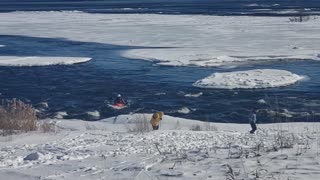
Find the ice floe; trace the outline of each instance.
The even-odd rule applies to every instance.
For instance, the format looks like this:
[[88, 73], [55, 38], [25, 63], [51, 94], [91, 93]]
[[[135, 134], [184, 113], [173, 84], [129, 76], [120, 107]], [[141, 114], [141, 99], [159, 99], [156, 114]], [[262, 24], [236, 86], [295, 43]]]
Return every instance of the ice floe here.
[[63, 116], [68, 116], [68, 113], [64, 111], [62, 112], [57, 112], [55, 113], [54, 118], [58, 119], [62, 119], [65, 117]]
[[267, 102], [263, 99], [259, 99], [257, 102], [260, 104], [267, 104]]
[[83, 57], [41, 57], [31, 56], [27, 57], [11, 56], [0, 56], [0, 66], [38, 66], [57, 65], [68, 65], [73, 64], [86, 62], [90, 60], [91, 60], [91, 58]]
[[255, 69], [257, 70], [239, 71], [233, 72], [215, 73], [201, 80], [199, 80], [193, 84], [194, 86], [204, 88], [230, 89], [245, 88], [267, 88], [285, 86], [293, 84], [300, 80], [304, 79], [304, 77], [284, 70], [268, 69]]
[[190, 93], [183, 95], [186, 97], [199, 97], [203, 95], [203, 93], [201, 92], [197, 93], [193, 93], [195, 94]]
[[176, 112], [183, 114], [188, 114], [192, 111], [187, 107], [182, 107]]

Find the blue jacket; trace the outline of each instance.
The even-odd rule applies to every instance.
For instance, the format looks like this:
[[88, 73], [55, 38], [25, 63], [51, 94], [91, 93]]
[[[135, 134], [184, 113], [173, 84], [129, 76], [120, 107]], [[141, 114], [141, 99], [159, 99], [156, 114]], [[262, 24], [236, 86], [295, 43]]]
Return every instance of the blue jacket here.
[[251, 123], [253, 123], [251, 122], [256, 123], [257, 119], [257, 118], [255, 113], [252, 113], [249, 119], [249, 122]]

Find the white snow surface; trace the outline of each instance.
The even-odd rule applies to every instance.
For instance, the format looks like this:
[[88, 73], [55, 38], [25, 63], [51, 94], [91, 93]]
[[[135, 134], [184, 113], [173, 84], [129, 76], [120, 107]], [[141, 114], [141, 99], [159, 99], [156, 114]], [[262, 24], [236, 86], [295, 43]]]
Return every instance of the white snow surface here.
[[[224, 180], [231, 175], [236, 179], [272, 179], [318, 180], [320, 178], [319, 152], [319, 134], [320, 123], [301, 123], [259, 124], [256, 134], [249, 134], [250, 126], [246, 124], [211, 123], [172, 117], [165, 115], [161, 122], [159, 131], [137, 132], [127, 132], [143, 120], [148, 122], [153, 114], [131, 114], [110, 118], [100, 121], [90, 122], [78, 120], [44, 120], [56, 125], [55, 132], [48, 133], [34, 132], [5, 136], [0, 136], [0, 179], [21, 180], [47, 179], [56, 180], [64, 179], [73, 180], [101, 180], [106, 179], [110, 180], [123, 179], [146, 180], [158, 179], [163, 180], [172, 179], [193, 180], [211, 179]], [[201, 132], [189, 130], [196, 125], [200, 127]]]
[[136, 58], [154, 61], [160, 65], [183, 66], [215, 66], [228, 65], [232, 63], [242, 63], [281, 60], [308, 59], [319, 60], [320, 28], [320, 18], [311, 19], [310, 21], [299, 23], [290, 22], [288, 17], [217, 16], [193, 15], [167, 15], [145, 14], [92, 14], [81, 12], [53, 12], [20, 12], [0, 13], [0, 34], [7, 35], [16, 35], [36, 37], [57, 38], [65, 38], [69, 40], [87, 42], [94, 42], [122, 46], [132, 46], [140, 48], [127, 49], [125, 48], [121, 51], [123, 56], [131, 58]]
[[241, 71], [229, 72], [219, 73], [215, 73], [201, 80], [199, 80], [193, 84], [194, 86], [204, 88], [228, 89], [247, 88], [245, 89], [256, 88], [265, 88], [278, 87], [290, 85], [295, 83], [300, 80], [304, 79], [304, 77], [284, 70], [270, 69], [257, 69], [255, 70]]
[[90, 60], [91, 60], [91, 58], [83, 57], [45, 57], [29, 56], [25, 57], [17, 56], [0, 56], [0, 66], [38, 66], [57, 65], [68, 65], [73, 64], [86, 62]]

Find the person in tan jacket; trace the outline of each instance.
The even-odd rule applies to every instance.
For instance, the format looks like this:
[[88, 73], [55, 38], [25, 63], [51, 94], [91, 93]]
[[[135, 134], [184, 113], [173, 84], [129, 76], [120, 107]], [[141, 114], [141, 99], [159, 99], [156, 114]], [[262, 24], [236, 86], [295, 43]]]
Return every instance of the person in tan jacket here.
[[159, 128], [160, 121], [161, 121], [164, 114], [164, 112], [155, 112], [152, 117], [150, 121], [151, 124], [153, 128], [153, 130], [158, 130]]

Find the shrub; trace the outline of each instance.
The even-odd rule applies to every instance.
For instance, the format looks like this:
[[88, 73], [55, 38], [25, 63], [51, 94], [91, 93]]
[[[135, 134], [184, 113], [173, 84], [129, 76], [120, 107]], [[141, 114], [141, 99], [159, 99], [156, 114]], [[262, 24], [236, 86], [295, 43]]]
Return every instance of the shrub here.
[[202, 125], [198, 124], [193, 124], [190, 129], [190, 130], [195, 131], [216, 131], [218, 130], [217, 127], [216, 128], [213, 124], [212, 126], [211, 123], [207, 121], [202, 123], [200, 124]]
[[149, 121], [144, 114], [140, 114], [142, 115], [135, 115], [135, 119], [133, 119], [132, 124], [126, 124], [126, 129], [127, 127], [128, 132], [140, 132], [138, 133], [149, 132], [151, 129], [150, 123]]
[[92, 124], [89, 124], [88, 122], [84, 124], [86, 125], [85, 126], [86, 130], [97, 130], [100, 129], [96, 126]]
[[286, 134], [281, 132], [277, 132], [279, 133], [275, 134], [275, 138], [274, 136], [275, 141], [275, 145], [282, 149], [283, 148], [293, 148], [293, 147], [296, 142], [296, 140], [294, 134]]
[[291, 22], [305, 22], [310, 20], [310, 16], [300, 15], [301, 16], [290, 17], [289, 20]]
[[192, 128], [191, 126], [190, 130], [195, 131], [202, 131], [202, 129], [200, 125], [198, 124], [194, 124], [196, 125], [192, 125]]
[[210, 123], [211, 122], [205, 121], [207, 122], [204, 122], [203, 126], [205, 127], [202, 129], [205, 129], [205, 131], [217, 131], [218, 129], [218, 128]]
[[37, 128], [37, 118], [35, 109], [32, 106], [21, 101], [16, 99], [11, 99], [13, 100], [3, 100], [0, 105], [0, 128], [2, 131], [2, 135], [12, 134], [13, 133], [17, 131], [24, 131], [24, 132], [36, 130]]
[[56, 127], [54, 123], [46, 121], [41, 121], [43, 122], [39, 123], [39, 129], [42, 131], [40, 132], [47, 133], [56, 132]]

